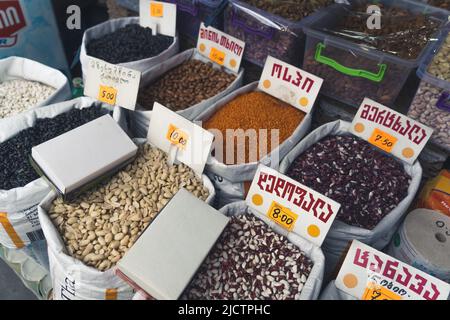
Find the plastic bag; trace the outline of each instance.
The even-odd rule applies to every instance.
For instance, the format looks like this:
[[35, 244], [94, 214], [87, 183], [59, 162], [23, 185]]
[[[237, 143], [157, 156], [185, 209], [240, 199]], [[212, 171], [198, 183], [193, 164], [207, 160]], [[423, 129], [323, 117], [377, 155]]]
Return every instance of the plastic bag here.
[[[417, 161], [414, 165], [404, 164], [404, 168], [411, 178], [407, 196], [399, 203], [397, 207], [386, 215], [373, 230], [369, 230], [358, 227], [352, 226], [338, 220], [334, 221], [326, 238], [322, 246], [326, 259], [326, 280], [335, 269], [342, 255], [346, 250], [350, 242], [355, 239], [373, 247], [378, 250], [382, 250], [390, 241], [400, 223], [402, 218], [406, 213], [408, 208], [412, 202], [419, 187], [422, 175], [422, 170], [420, 165]], [[326, 136], [335, 135], [350, 135], [350, 123], [339, 120], [322, 126], [315, 130], [307, 136], [288, 153], [286, 157], [282, 160], [279, 171], [284, 174], [288, 171], [291, 165], [303, 152]]]
[[417, 203], [417, 208], [424, 208], [429, 209], [440, 212], [450, 217], [450, 171], [446, 170], [442, 170], [439, 175], [435, 178], [426, 183], [420, 195], [418, 205]]
[[[38, 217], [37, 205], [52, 190], [44, 180], [41, 178], [31, 182], [24, 186], [9, 190], [0, 190], [0, 243], [6, 247], [11, 248], [21, 248], [29, 244], [34, 241], [42, 240], [43, 236]], [[4, 142], [23, 130], [33, 126], [37, 118], [51, 118], [75, 108], [80, 109], [90, 107], [105, 108], [105, 113], [113, 110], [111, 106], [97, 102], [92, 99], [83, 97], [69, 101], [55, 104], [48, 106], [32, 110], [12, 118], [6, 119], [0, 123], [0, 143]], [[125, 125], [120, 108], [114, 109], [113, 117], [121, 126]]]

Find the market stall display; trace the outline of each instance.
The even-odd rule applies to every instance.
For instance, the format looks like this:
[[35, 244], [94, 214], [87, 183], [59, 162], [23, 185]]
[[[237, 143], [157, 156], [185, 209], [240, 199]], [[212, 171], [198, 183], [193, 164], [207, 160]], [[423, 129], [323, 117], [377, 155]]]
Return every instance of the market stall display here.
[[353, 6], [335, 6], [322, 13], [316, 20], [305, 28], [307, 38], [303, 68], [308, 71], [325, 79], [322, 93], [334, 99], [356, 107], [367, 97], [377, 101], [385, 105], [392, 106], [410, 74], [419, 64], [426, 51], [433, 43], [440, 27], [448, 19], [441, 11], [417, 2], [385, 0], [378, 3], [383, 13], [382, 17], [384, 25], [381, 29], [368, 29], [367, 20], [370, 15], [366, 13], [367, 5], [371, 2], [352, 1]]

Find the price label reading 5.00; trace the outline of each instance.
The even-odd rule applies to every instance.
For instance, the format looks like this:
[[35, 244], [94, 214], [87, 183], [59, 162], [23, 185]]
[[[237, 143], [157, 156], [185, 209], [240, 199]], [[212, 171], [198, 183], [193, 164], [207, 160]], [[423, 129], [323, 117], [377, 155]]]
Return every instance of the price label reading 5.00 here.
[[394, 147], [398, 140], [397, 138], [377, 128], [373, 131], [372, 135], [369, 140], [370, 143], [389, 153], [391, 153]]
[[117, 91], [115, 88], [106, 86], [100, 85], [100, 87], [98, 99], [99, 101], [112, 105], [116, 105]]
[[273, 200], [272, 205], [271, 205], [267, 214], [269, 218], [289, 231], [292, 231], [295, 225], [295, 223], [298, 217], [298, 215], [287, 208], [281, 205], [274, 201]]

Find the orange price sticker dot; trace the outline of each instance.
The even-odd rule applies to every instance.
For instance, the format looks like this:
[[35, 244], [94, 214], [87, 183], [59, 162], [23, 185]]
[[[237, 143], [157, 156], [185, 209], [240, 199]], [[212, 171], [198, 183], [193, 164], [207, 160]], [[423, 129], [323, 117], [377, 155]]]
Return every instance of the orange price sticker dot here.
[[391, 291], [385, 287], [376, 284], [372, 282], [370, 282], [366, 288], [362, 298], [362, 300], [402, 300], [401, 296], [398, 295]]
[[219, 65], [223, 65], [225, 60], [225, 53], [213, 47], [212, 46], [210, 53], [209, 58], [214, 62], [218, 63]]
[[115, 88], [107, 86], [101, 85], [100, 84], [98, 99], [100, 101], [111, 105], [115, 105], [116, 103], [117, 95], [117, 91]]
[[398, 140], [397, 138], [377, 128], [373, 131], [373, 132], [369, 140], [370, 143], [389, 153], [391, 153], [394, 147]]
[[178, 128], [172, 124], [170, 124], [169, 127], [166, 137], [169, 142], [179, 148], [184, 150], [188, 141], [188, 134]]
[[298, 219], [298, 215], [287, 208], [281, 205], [274, 201], [273, 201], [267, 213], [267, 215], [270, 219], [284, 228], [289, 231], [292, 231], [295, 225], [296, 220]]
[[159, 3], [151, 3], [150, 6], [150, 13], [152, 17], [163, 17], [163, 4]]

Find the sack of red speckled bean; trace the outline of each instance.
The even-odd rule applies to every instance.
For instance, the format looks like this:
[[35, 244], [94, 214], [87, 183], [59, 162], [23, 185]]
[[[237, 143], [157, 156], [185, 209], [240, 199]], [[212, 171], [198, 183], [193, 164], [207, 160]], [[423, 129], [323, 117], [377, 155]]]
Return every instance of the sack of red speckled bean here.
[[0, 119], [10, 117], [35, 108], [67, 100], [71, 98], [71, 90], [68, 80], [64, 74], [57, 70], [32, 60], [19, 57], [10, 57], [5, 59], [0, 60]]
[[202, 55], [195, 49], [189, 49], [175, 56], [144, 72], [141, 79], [136, 111], [129, 112], [130, 126], [136, 137], [146, 138], [152, 109], [155, 101], [176, 112], [188, 120], [192, 120], [198, 115], [221, 98], [241, 87], [243, 80], [243, 70], [235, 74], [213, 63]]
[[399, 160], [386, 155], [365, 141], [350, 134], [350, 123], [342, 121], [337, 121], [321, 126], [302, 140], [282, 161], [280, 168], [280, 172], [308, 186], [341, 204], [341, 208], [322, 246], [326, 259], [326, 273], [327, 277], [333, 272], [342, 254], [352, 240], [356, 239], [379, 250], [383, 249], [390, 241], [401, 220], [414, 198], [419, 186], [423, 170], [417, 160], [414, 165], [403, 163]]
[[89, 57], [92, 56], [110, 63], [119, 65], [142, 72], [163, 62], [174, 55], [178, 53], [179, 49], [178, 37], [171, 37], [160, 35], [153, 36], [150, 28], [144, 28], [139, 25], [139, 17], [126, 17], [107, 21], [86, 30], [83, 36], [80, 54], [80, 60], [82, 67], [84, 76]]

